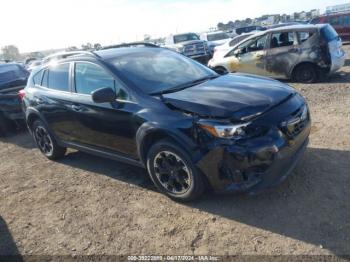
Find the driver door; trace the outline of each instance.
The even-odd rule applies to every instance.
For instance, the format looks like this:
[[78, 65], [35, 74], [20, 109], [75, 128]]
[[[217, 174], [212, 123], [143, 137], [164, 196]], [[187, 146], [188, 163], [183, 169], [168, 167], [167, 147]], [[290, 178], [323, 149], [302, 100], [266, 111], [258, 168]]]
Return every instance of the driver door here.
[[229, 60], [228, 65], [230, 72], [240, 72], [261, 75], [266, 76], [269, 74], [266, 69], [266, 47], [268, 34], [261, 36], [246, 41], [230, 52], [228, 56]]
[[[71, 113], [76, 119], [76, 128], [73, 135], [77, 144], [87, 147], [113, 151], [113, 152], [135, 158], [137, 157], [137, 148], [135, 140], [137, 125], [133, 117], [134, 112], [140, 110], [139, 106], [135, 103], [131, 101], [124, 85], [116, 78], [99, 65], [88, 62], [75, 62], [74, 71], [74, 91], [72, 95], [74, 103], [71, 108]], [[95, 103], [92, 99], [91, 93], [96, 90], [103, 87], [110, 87], [118, 93], [116, 102], [110, 103]]]

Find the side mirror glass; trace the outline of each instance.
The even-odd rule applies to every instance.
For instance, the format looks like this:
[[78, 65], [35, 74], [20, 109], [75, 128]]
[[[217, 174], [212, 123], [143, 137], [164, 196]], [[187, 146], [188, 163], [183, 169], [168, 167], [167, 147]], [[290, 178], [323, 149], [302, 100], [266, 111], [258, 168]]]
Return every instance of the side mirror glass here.
[[92, 100], [96, 103], [116, 102], [115, 101], [117, 97], [117, 94], [113, 89], [108, 87], [104, 87], [96, 90], [93, 92], [92, 93]]

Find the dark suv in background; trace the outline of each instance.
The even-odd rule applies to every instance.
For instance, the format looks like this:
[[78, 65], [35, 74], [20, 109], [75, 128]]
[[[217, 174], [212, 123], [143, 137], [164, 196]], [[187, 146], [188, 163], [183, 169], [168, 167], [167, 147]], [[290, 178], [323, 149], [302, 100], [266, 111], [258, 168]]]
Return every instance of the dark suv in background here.
[[245, 192], [256, 193], [283, 180], [294, 168], [307, 146], [310, 129], [310, 115], [305, 101], [292, 87], [277, 81], [252, 75], [236, 74], [219, 75], [210, 69], [176, 52], [158, 47], [135, 46], [109, 49], [93, 52], [86, 52], [60, 60], [54, 65], [44, 65], [30, 75], [23, 99], [23, 105], [28, 127], [34, 138], [38, 147], [48, 159], [57, 159], [64, 156], [67, 147], [133, 164], [147, 169], [153, 182], [160, 191], [177, 200], [188, 201], [200, 196], [208, 186], [219, 192]]
[[337, 32], [338, 34], [341, 38], [343, 42], [350, 42], [350, 12], [345, 12], [347, 13], [338, 13], [330, 14], [322, 16], [315, 18], [310, 22], [313, 24], [331, 24]]
[[23, 89], [27, 83], [27, 80], [29, 76], [29, 72], [20, 64], [16, 63], [5, 63], [0, 65], [0, 136], [5, 135], [13, 130], [13, 128], [23, 125], [24, 116], [22, 111], [19, 91]]

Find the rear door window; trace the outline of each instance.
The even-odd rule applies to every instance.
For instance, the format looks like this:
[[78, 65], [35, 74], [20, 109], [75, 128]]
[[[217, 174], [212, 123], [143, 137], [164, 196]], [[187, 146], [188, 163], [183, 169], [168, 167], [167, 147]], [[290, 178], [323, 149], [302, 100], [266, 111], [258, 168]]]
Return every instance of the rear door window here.
[[299, 41], [301, 43], [303, 43], [308, 40], [313, 36], [314, 36], [315, 32], [309, 31], [305, 31], [301, 32], [297, 32]]
[[71, 64], [68, 63], [64, 64], [60, 64], [54, 67], [51, 67], [48, 71], [48, 86], [50, 89], [54, 89], [56, 90], [69, 92], [69, 73], [70, 65]]
[[42, 70], [40, 71], [34, 75], [33, 79], [34, 85], [41, 85], [43, 71]]
[[271, 37], [271, 42], [270, 47], [273, 48], [285, 47], [294, 45], [294, 32], [280, 32], [278, 33], [273, 33]]

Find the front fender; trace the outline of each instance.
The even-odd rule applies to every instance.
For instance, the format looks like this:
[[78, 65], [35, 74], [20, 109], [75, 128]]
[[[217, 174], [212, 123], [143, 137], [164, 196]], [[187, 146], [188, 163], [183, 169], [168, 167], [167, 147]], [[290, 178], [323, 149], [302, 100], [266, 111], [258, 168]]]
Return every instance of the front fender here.
[[177, 129], [172, 129], [168, 126], [161, 126], [157, 123], [144, 123], [137, 132], [136, 137], [137, 146], [138, 154], [142, 162], [145, 163], [147, 154], [145, 151], [145, 146], [147, 146], [147, 141], [150, 136], [157, 135], [161, 138], [170, 138], [180, 145], [183, 149], [187, 151], [195, 160], [197, 155], [196, 151], [198, 150], [198, 146], [195, 142], [190, 135], [191, 130], [192, 126], [185, 126], [183, 132]]

